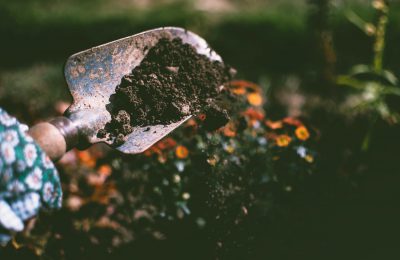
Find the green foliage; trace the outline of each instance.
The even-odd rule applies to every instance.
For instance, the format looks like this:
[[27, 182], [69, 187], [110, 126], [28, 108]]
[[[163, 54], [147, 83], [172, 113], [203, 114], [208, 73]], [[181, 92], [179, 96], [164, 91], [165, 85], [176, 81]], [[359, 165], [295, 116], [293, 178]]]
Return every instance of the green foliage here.
[[385, 0], [375, 0], [372, 4], [376, 12], [377, 17], [375, 25], [364, 21], [353, 12], [348, 12], [349, 20], [362, 30], [366, 35], [374, 38], [373, 51], [373, 59], [370, 65], [358, 65], [354, 66], [349, 74], [338, 76], [337, 80], [337, 84], [347, 86], [352, 88], [354, 94], [349, 96], [345, 105], [349, 108], [348, 112], [352, 114], [357, 113], [367, 114], [370, 118], [370, 129], [365, 138], [362, 149], [364, 150], [368, 149], [369, 143], [371, 136], [373, 126], [378, 117], [390, 123], [399, 123], [400, 118], [400, 114], [397, 106], [392, 107], [389, 100], [400, 100], [400, 90], [397, 77], [391, 71], [383, 69], [383, 63], [385, 44], [385, 38], [388, 19], [389, 7]]
[[53, 114], [52, 108], [57, 101], [65, 100], [69, 100], [69, 92], [64, 86], [66, 85], [63, 78], [60, 64], [36, 64], [31, 67], [0, 71], [0, 102], [1, 106], [24, 122], [30, 123], [39, 117], [45, 118]]

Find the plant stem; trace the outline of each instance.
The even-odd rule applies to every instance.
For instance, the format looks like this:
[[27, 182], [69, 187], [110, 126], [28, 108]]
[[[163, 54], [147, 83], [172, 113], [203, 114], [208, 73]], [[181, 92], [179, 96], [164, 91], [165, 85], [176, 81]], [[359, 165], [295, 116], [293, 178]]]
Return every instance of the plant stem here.
[[385, 45], [385, 39], [386, 29], [388, 21], [388, 13], [389, 9], [387, 4], [385, 0], [377, 0], [375, 1], [380, 3], [382, 7], [378, 9], [378, 20], [376, 28], [376, 36], [374, 46], [374, 51], [373, 68], [376, 73], [380, 74], [382, 71], [383, 57]]

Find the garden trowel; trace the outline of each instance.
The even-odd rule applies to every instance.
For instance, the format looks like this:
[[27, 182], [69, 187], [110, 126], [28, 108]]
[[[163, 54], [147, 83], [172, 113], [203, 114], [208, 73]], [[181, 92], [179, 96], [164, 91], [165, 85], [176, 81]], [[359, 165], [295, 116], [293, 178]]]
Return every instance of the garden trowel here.
[[[74, 101], [62, 117], [55, 118], [51, 121], [37, 124], [30, 129], [29, 133], [53, 160], [57, 160], [70, 149], [74, 147], [84, 148], [91, 144], [102, 142], [112, 145], [115, 140], [103, 138], [98, 138], [97, 134], [99, 130], [104, 128], [107, 122], [111, 121], [111, 116], [105, 107], [109, 102], [110, 97], [115, 91], [116, 86], [120, 83], [123, 76], [129, 73], [140, 64], [150, 48], [156, 45], [160, 38], [181, 38], [183, 42], [192, 45], [199, 53], [207, 56], [211, 60], [222, 61], [220, 56], [211, 49], [205, 40], [193, 33], [181, 28], [165, 27], [144, 32], [95, 47], [72, 55], [65, 64], [65, 78]], [[135, 127], [133, 132], [127, 136], [126, 140], [122, 145], [115, 147], [119, 151], [129, 154], [141, 153], [186, 121], [191, 116], [189, 115], [176, 122], [165, 125], [156, 125]]]

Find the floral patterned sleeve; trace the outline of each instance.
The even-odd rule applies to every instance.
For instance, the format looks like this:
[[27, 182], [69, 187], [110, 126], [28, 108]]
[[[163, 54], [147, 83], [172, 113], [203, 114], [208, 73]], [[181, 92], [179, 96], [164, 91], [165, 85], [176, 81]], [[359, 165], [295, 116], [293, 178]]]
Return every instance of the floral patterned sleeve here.
[[55, 167], [49, 158], [26, 132], [29, 128], [25, 125], [20, 123], [0, 108], [0, 244], [4, 244], [8, 242], [13, 232], [23, 231], [24, 227], [24, 221], [32, 217], [37, 214], [40, 208], [51, 209], [61, 208], [62, 194], [58, 173]]

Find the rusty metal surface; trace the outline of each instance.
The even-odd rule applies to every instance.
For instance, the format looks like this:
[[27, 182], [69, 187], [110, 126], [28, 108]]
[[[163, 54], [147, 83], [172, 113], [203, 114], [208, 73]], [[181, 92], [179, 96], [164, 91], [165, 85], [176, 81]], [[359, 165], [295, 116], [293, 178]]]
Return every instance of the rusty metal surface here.
[[[79, 131], [79, 135], [91, 144], [99, 142], [105, 142], [112, 145], [113, 140], [101, 139], [97, 137], [98, 130], [104, 128], [105, 124], [111, 120], [111, 117], [105, 106], [109, 103], [110, 95], [114, 93], [116, 87], [120, 82], [122, 77], [132, 71], [135, 67], [139, 65], [149, 49], [155, 45], [160, 38], [181, 38], [183, 42], [193, 45], [199, 54], [203, 54], [214, 60], [222, 61], [221, 57], [212, 50], [209, 47], [205, 40], [193, 33], [180, 28], [172, 27], [165, 27], [148, 31], [105, 44], [90, 49], [73, 55], [66, 61], [64, 73], [66, 80], [73, 98], [73, 103], [66, 112], [66, 116], [75, 124]], [[122, 152], [132, 154], [142, 152], [187, 120], [191, 116], [188, 116], [177, 122], [166, 125], [161, 125], [138, 127], [127, 137], [127, 142], [116, 148]]]

